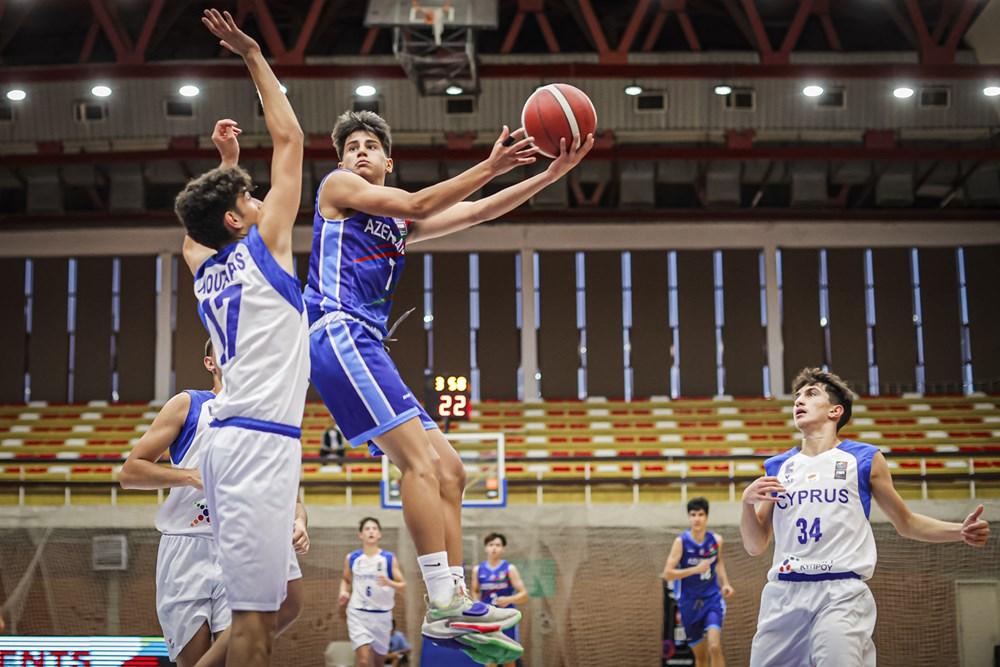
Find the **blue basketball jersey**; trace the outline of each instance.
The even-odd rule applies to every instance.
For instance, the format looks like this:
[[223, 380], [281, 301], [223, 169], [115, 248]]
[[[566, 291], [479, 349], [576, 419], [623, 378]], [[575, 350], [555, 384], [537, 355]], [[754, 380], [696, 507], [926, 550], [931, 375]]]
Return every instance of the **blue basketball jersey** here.
[[394, 292], [404, 268], [406, 238], [411, 221], [357, 212], [342, 220], [326, 219], [319, 211], [318, 193], [314, 209], [313, 240], [306, 288], [304, 294], [310, 325], [327, 313], [340, 311], [377, 329], [385, 335]]
[[516, 591], [511, 583], [509, 574], [510, 566], [509, 561], [503, 560], [495, 569], [490, 568], [488, 562], [485, 561], [479, 564], [476, 575], [479, 585], [481, 601], [494, 605], [497, 598], [515, 595]]
[[[707, 572], [700, 575], [693, 575], [674, 581], [674, 590], [675, 596], [681, 604], [693, 599], [710, 597], [720, 593], [716, 572], [717, 561], [714, 561]], [[681, 535], [682, 549], [682, 555], [677, 569], [683, 569], [697, 566], [702, 560], [716, 558], [719, 551], [718, 542], [713, 533], [706, 531], [704, 541], [700, 543], [696, 542], [688, 529]]]

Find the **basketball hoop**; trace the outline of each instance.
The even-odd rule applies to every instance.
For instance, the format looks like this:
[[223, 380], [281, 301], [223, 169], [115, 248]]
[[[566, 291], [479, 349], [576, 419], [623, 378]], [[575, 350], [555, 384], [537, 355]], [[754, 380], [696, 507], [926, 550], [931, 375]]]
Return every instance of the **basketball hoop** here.
[[450, 22], [454, 20], [454, 9], [452, 6], [452, 0], [446, 0], [441, 7], [422, 7], [419, 0], [412, 0], [410, 15], [411, 22], [415, 23], [422, 22], [426, 25], [432, 28], [435, 45], [440, 46], [442, 42], [444, 23], [447, 13], [447, 18]]

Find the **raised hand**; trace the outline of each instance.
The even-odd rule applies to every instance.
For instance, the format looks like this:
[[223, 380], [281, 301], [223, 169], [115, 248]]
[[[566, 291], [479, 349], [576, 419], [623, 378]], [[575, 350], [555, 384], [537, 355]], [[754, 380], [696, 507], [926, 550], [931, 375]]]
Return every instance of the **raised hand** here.
[[558, 178], [564, 175], [580, 163], [587, 154], [593, 148], [595, 141], [593, 134], [588, 134], [584, 140], [568, 149], [566, 138], [560, 138], [560, 153], [550, 164], [547, 171]]
[[525, 128], [520, 128], [511, 133], [505, 124], [498, 139], [495, 143], [487, 162], [496, 177], [517, 167], [534, 163], [536, 159], [535, 154], [539, 151], [533, 144], [534, 138], [526, 136]]
[[990, 530], [988, 522], [980, 518], [984, 510], [984, 506], [980, 504], [973, 512], [969, 514], [963, 523], [961, 533], [962, 541], [970, 546], [977, 547], [984, 547], [989, 537]]
[[771, 476], [763, 476], [753, 481], [744, 491], [742, 495], [742, 502], [747, 504], [754, 505], [760, 502], [776, 502], [779, 498], [770, 494], [775, 493], [784, 493], [785, 489], [779, 482], [777, 477]]
[[259, 44], [240, 29], [228, 11], [220, 13], [217, 9], [205, 9], [201, 20], [213, 35], [220, 39], [220, 44], [232, 52], [245, 58], [251, 52], [260, 50]]
[[237, 125], [236, 121], [229, 119], [222, 119], [216, 122], [211, 138], [220, 153], [223, 166], [235, 166], [238, 162], [240, 148], [238, 142], [238, 136], [243, 132]]

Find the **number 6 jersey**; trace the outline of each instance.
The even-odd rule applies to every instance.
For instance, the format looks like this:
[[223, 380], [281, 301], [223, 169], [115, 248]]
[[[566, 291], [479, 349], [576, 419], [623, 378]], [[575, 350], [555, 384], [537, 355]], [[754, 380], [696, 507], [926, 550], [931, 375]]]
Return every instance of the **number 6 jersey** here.
[[766, 475], [776, 476], [786, 491], [777, 495], [772, 517], [775, 546], [772, 566], [768, 573], [769, 581], [816, 581], [842, 579], [870, 579], [876, 564], [876, 547], [869, 521], [871, 501], [870, 478], [872, 458], [879, 450], [871, 445], [845, 440], [834, 448], [815, 456], [807, 456], [797, 447], [765, 461]]
[[223, 389], [213, 402], [212, 415], [216, 422], [228, 420], [235, 426], [262, 426], [261, 422], [298, 429], [302, 421], [310, 367], [306, 318], [298, 280], [281, 267], [262, 239], [257, 227], [253, 225], [246, 237], [224, 248], [199, 267], [194, 280], [194, 291], [199, 304], [199, 314], [209, 332], [224, 379]]

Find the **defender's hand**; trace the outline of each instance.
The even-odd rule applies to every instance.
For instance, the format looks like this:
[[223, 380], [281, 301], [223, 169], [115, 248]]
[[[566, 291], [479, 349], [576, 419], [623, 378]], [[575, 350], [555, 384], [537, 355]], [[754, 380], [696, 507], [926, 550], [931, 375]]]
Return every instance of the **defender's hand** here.
[[229, 119], [222, 119], [216, 122], [211, 138], [219, 152], [223, 166], [235, 166], [238, 162], [240, 149], [238, 141], [238, 137], [242, 132], [236, 121]]

